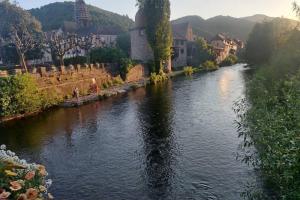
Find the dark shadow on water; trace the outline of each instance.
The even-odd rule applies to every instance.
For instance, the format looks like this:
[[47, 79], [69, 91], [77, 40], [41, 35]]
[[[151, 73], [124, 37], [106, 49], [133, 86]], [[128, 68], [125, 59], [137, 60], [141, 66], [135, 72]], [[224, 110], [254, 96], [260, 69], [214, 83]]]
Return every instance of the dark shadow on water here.
[[146, 181], [148, 194], [149, 198], [154, 199], [168, 199], [172, 191], [172, 181], [174, 174], [173, 170], [176, 154], [176, 150], [174, 142], [173, 127], [173, 117], [172, 92], [172, 85], [171, 82], [165, 83], [154, 86], [147, 87], [147, 97], [141, 104], [138, 111], [141, 136], [143, 140], [144, 159], [145, 167], [144, 177]]

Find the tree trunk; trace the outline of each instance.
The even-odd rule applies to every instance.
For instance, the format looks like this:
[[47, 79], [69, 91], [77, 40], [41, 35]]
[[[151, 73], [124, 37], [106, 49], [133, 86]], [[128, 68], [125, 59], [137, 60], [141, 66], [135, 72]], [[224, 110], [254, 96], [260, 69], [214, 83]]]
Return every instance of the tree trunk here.
[[27, 73], [28, 72], [27, 65], [25, 59], [25, 55], [21, 53], [20, 54], [19, 58], [20, 56], [20, 63], [22, 67], [25, 71]]
[[60, 65], [63, 66], [64, 66], [64, 56], [59, 56], [60, 61]]

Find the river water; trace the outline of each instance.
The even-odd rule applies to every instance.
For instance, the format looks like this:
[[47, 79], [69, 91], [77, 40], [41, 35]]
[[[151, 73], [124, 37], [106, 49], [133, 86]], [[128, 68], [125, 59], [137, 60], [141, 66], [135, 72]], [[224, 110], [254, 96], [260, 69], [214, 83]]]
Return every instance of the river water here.
[[234, 101], [243, 96], [245, 87], [244, 70], [242, 64], [230, 67], [222, 68], [216, 72], [197, 74], [192, 77], [177, 77], [165, 84], [157, 86], [149, 86], [124, 95], [97, 102], [77, 108], [63, 109], [58, 109], [27, 119], [8, 123], [0, 127], [0, 144], [5, 144], [12, 150], [29, 161], [42, 163], [47, 166], [51, 178], [54, 182], [51, 191], [56, 198], [60, 200], [157, 200], [163, 199], [228, 200], [239, 200], [245, 184], [256, 176], [252, 169], [236, 159], [235, 155], [238, 151], [238, 146], [241, 141], [238, 137], [234, 123], [236, 116], [232, 109]]

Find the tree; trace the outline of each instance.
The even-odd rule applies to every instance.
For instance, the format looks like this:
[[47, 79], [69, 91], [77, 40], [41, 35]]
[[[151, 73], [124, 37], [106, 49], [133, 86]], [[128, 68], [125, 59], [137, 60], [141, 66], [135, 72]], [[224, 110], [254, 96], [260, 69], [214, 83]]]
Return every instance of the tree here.
[[299, 18], [300, 18], [300, 7], [295, 1], [293, 4], [293, 8]]
[[206, 61], [211, 60], [215, 60], [215, 56], [211, 46], [207, 44], [206, 40], [203, 38], [199, 37], [196, 41], [195, 44], [192, 49], [195, 49], [190, 53], [192, 56], [191, 65], [198, 67], [198, 66]]
[[149, 43], [152, 49], [154, 54], [155, 70], [157, 73], [163, 70], [163, 64], [169, 62], [171, 55], [172, 38], [172, 34], [170, 20], [170, 4], [169, 0], [138, 0], [138, 4], [141, 8], [139, 9], [143, 9], [146, 17], [146, 32]]
[[88, 64], [90, 64], [90, 55], [91, 51], [95, 45], [94, 44], [94, 40], [97, 40], [97, 36], [93, 34], [91, 34], [91, 35], [79, 37], [76, 38], [76, 43], [78, 47], [85, 51], [86, 56]]
[[59, 61], [61, 66], [64, 66], [64, 57], [65, 55], [68, 51], [77, 47], [76, 40], [76, 36], [73, 34], [66, 34], [53, 31], [48, 39], [46, 50], [48, 46], [49, 47], [51, 51], [51, 53], [58, 57]]
[[269, 61], [274, 51], [281, 48], [285, 43], [289, 32], [297, 27], [297, 23], [286, 19], [281, 18], [277, 18], [270, 22], [267, 22], [256, 24], [253, 30], [249, 36], [246, 47], [245, 56], [247, 61], [251, 64], [261, 64], [265, 63]]
[[117, 37], [117, 47], [120, 48], [129, 58], [130, 53], [131, 43], [130, 39], [130, 35], [129, 33], [125, 33], [120, 35]]
[[35, 48], [40, 44], [39, 41], [41, 37], [41, 24], [33, 17], [28, 12], [17, 6], [9, 3], [9, 1], [4, 1], [0, 3], [0, 19], [6, 19], [4, 20], [0, 20], [0, 34], [5, 40], [7, 45], [13, 45], [16, 49], [17, 55], [18, 53], [20, 63], [23, 69], [27, 71], [26, 58], [26, 53]]

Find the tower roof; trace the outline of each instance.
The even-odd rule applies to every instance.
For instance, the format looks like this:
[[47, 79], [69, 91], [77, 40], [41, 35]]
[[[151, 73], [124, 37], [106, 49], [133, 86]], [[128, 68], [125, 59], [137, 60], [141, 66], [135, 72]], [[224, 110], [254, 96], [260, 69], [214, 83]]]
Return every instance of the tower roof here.
[[140, 8], [135, 17], [135, 28], [142, 28], [146, 27], [146, 17], [144, 11], [144, 9]]

